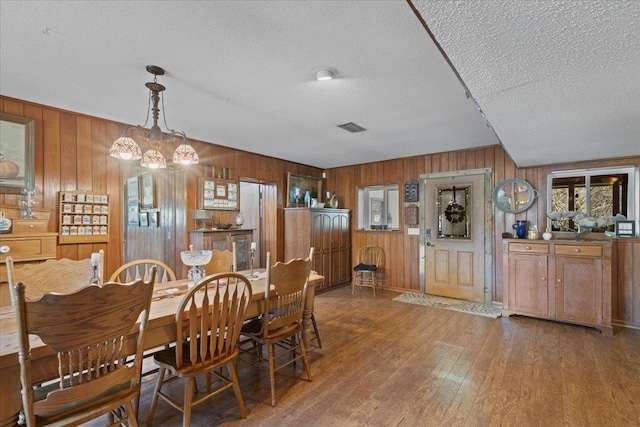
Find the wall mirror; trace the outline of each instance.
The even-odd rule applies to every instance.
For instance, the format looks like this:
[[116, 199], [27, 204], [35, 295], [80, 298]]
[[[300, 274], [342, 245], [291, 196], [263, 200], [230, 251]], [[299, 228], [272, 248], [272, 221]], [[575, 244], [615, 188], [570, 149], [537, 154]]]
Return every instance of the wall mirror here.
[[36, 120], [4, 113], [0, 113], [0, 193], [5, 193], [20, 194], [23, 188], [34, 189], [34, 153], [35, 121]]
[[495, 189], [493, 193], [493, 201], [497, 208], [507, 213], [519, 213], [528, 209], [533, 203], [538, 194], [528, 182], [524, 180], [516, 178], [512, 178], [501, 182]]

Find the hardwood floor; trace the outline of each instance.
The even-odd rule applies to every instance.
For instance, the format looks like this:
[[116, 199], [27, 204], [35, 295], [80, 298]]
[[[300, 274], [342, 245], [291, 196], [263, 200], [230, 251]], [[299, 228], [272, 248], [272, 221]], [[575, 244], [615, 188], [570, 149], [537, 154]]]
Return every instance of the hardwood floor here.
[[[324, 348], [312, 350], [313, 382], [301, 380], [303, 370], [284, 368], [277, 376], [278, 406], [270, 407], [268, 374], [242, 364], [240, 374], [248, 417], [242, 421], [233, 392], [229, 390], [193, 410], [193, 426], [559, 426], [640, 426], [640, 330], [616, 328], [614, 337], [605, 337], [595, 329], [517, 316], [496, 319], [391, 301], [397, 292], [382, 291], [374, 298], [370, 289], [358, 289], [352, 297], [350, 286], [317, 295], [315, 312]], [[160, 401], [154, 420], [154, 427], [180, 426], [182, 414]], [[145, 426], [154, 376], [145, 379], [139, 420]]]

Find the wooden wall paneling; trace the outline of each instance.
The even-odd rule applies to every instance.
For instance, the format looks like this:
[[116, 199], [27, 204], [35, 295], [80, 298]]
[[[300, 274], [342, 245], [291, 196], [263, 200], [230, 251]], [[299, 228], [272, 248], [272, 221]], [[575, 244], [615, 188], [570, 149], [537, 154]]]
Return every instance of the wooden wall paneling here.
[[[121, 175], [123, 163], [109, 157], [108, 150], [111, 144], [122, 132], [124, 125], [97, 118], [0, 96], [0, 109], [4, 112], [36, 119], [35, 181], [41, 208], [51, 210], [53, 214], [49, 229], [56, 230], [57, 192], [75, 180], [77, 186], [105, 190], [110, 196], [110, 209], [116, 212], [110, 225], [110, 242], [105, 245], [58, 245], [59, 255], [81, 257], [102, 247], [106, 249], [105, 272], [111, 272], [122, 263], [123, 179]], [[526, 179], [541, 193], [533, 209], [523, 214], [505, 215], [493, 209], [494, 239], [494, 300], [502, 301], [501, 257], [495, 246], [499, 242], [503, 231], [511, 231], [511, 224], [520, 218], [535, 221], [540, 228], [546, 225], [545, 208], [546, 174], [552, 170], [639, 164], [640, 157], [523, 168], [517, 168], [503, 148], [495, 146], [450, 153], [440, 153], [375, 163], [328, 169], [322, 188], [338, 193], [340, 207], [354, 211], [356, 207], [356, 188], [360, 186], [396, 182], [402, 185], [409, 179], [418, 178], [419, 174], [488, 167], [492, 168], [494, 187], [500, 180], [515, 177]], [[199, 154], [203, 163], [212, 164], [219, 168], [232, 166], [234, 177], [249, 176], [261, 182], [275, 184], [266, 192], [277, 200], [276, 220], [272, 224], [267, 248], [281, 258], [284, 254], [282, 241], [284, 198], [287, 171], [319, 176], [323, 170], [194, 140], [192, 144]], [[385, 268], [391, 282], [402, 289], [419, 290], [418, 276], [419, 236], [408, 236], [403, 225], [403, 231], [395, 233], [377, 233], [352, 231], [352, 261], [356, 260], [358, 248], [363, 244], [372, 243], [382, 245], [386, 253]], [[640, 325], [640, 244], [626, 240], [621, 248], [623, 274], [619, 275], [619, 299], [613, 302], [623, 320]], [[194, 208], [199, 170], [184, 169], [184, 191], [175, 193], [186, 197], [186, 213], [184, 219], [187, 230], [192, 227], [190, 216]], [[19, 195], [0, 195], [2, 204], [16, 205]], [[72, 165], [62, 158], [70, 149], [75, 151], [76, 165]], [[86, 142], [90, 120], [90, 145]], [[174, 221], [181, 222], [182, 218], [176, 217]], [[75, 169], [76, 177], [69, 171]], [[236, 214], [230, 211], [230, 219]]]
[[445, 152], [440, 154], [438, 157], [439, 164], [438, 165], [438, 170], [442, 172], [450, 171], [449, 166], [449, 152]]
[[103, 133], [99, 142], [94, 141], [92, 125], [92, 119], [88, 117], [79, 116], [76, 125], [76, 137], [77, 141], [76, 154], [77, 182], [77, 189], [90, 189], [94, 190], [93, 175], [93, 164], [95, 157], [92, 151], [94, 145], [103, 143], [105, 137]]
[[[105, 249], [104, 273], [106, 280], [123, 262], [123, 222], [127, 219], [122, 213], [126, 211], [123, 192], [126, 181], [120, 176], [123, 174], [123, 167], [122, 162], [105, 154], [106, 158], [106, 165], [104, 185], [104, 189], [109, 196], [109, 208], [111, 215], [108, 233], [109, 233], [109, 242]], [[94, 145], [101, 144], [105, 147], [109, 147], [122, 133], [125, 127], [112, 122], [105, 122], [94, 118], [92, 121], [92, 154]], [[94, 173], [94, 179], [98, 179]]]
[[[493, 244], [492, 248], [493, 254], [503, 251], [499, 243], [502, 239], [502, 233], [512, 231], [506, 229], [505, 218], [505, 213], [493, 206], [493, 202], [491, 200], [493, 216]], [[502, 273], [502, 256], [495, 256], [494, 254], [493, 259], [496, 267], [492, 269], [492, 294], [494, 300], [502, 301], [502, 292], [504, 279]], [[497, 185], [505, 179], [505, 160], [506, 154], [504, 150], [495, 150], [492, 171], [492, 184], [491, 193], [495, 189]]]
[[[106, 123], [101, 120], [92, 121], [92, 133], [91, 148], [92, 156], [91, 167], [88, 173], [90, 177], [90, 188], [94, 191], [106, 191], [107, 171], [107, 164], [115, 165], [115, 169], [119, 169], [119, 165], [112, 163], [113, 158], [109, 154], [109, 149], [111, 145], [119, 135], [112, 139], [106, 134]], [[89, 163], [84, 159], [79, 159], [83, 163]], [[94, 131], [96, 136], [95, 140], [93, 139]], [[77, 173], [82, 173], [80, 168]], [[80, 186], [80, 179], [78, 183]]]
[[633, 239], [618, 239], [618, 246], [617, 285], [613, 290], [612, 319], [618, 323], [640, 327], [640, 263], [636, 260], [640, 259], [640, 239], [637, 238]]
[[214, 164], [217, 169], [217, 173], [223, 173], [223, 168], [230, 168], [231, 179], [237, 178], [236, 174], [235, 155], [235, 150], [224, 146], [214, 145], [213, 153], [215, 160]]
[[[422, 261], [419, 256], [419, 250], [420, 236], [414, 236], [408, 234], [407, 228], [416, 226], [405, 226], [404, 209], [401, 207], [401, 229], [403, 233], [402, 239], [403, 245], [403, 259], [410, 261], [403, 263], [402, 275], [400, 278], [400, 282], [413, 291], [419, 291], [420, 287], [419, 280], [415, 278], [414, 272], [419, 266], [418, 264]], [[418, 180], [422, 171], [421, 167], [424, 163], [421, 157], [408, 158], [402, 159], [402, 169], [408, 174], [401, 179], [400, 188], [403, 189], [404, 183], [410, 179], [414, 179]], [[404, 198], [402, 194], [400, 206], [405, 207], [414, 203], [404, 203]]]
[[3, 112], [16, 115], [23, 116], [24, 114], [24, 103], [18, 101], [7, 99], [5, 99], [3, 103]]
[[[525, 211], [527, 223], [527, 228], [538, 225], [538, 220], [539, 218], [537, 209], [539, 205], [537, 196], [532, 206], [526, 211]], [[525, 170], [525, 180], [530, 183], [533, 187], [535, 191], [538, 191], [539, 185], [538, 174], [538, 170], [530, 168]]]
[[[340, 169], [337, 173], [337, 178], [344, 183], [346, 190], [342, 196], [342, 203], [341, 207], [348, 206], [355, 206], [357, 203], [357, 187], [356, 183], [355, 178], [352, 173], [348, 170], [344, 171]], [[356, 220], [354, 216], [356, 212], [352, 212], [351, 218], [351, 224], [352, 230], [356, 224]], [[353, 211], [355, 209], [350, 209]]]
[[[238, 179], [249, 178], [256, 179], [256, 175], [258, 175], [258, 171], [259, 164], [256, 160], [256, 156], [244, 151], [238, 151], [235, 155], [235, 161], [237, 173], [236, 175]], [[242, 206], [242, 200], [241, 202], [241, 208]]]
[[[60, 190], [91, 189], [86, 187], [79, 187], [79, 176], [78, 165], [80, 161], [77, 152], [77, 137], [76, 116], [63, 111], [60, 115], [60, 151], [65, 154], [60, 156]], [[83, 159], [83, 161], [91, 163], [93, 158]]]
[[[175, 266], [180, 265], [184, 268], [181, 277], [187, 277], [187, 267], [183, 265], [179, 252], [189, 249], [189, 232], [192, 228], [190, 219], [187, 215], [187, 181], [187, 176], [192, 167], [188, 166], [175, 169], [173, 176], [173, 196], [169, 201], [169, 206], [163, 208], [158, 212], [159, 220], [159, 226], [155, 228], [160, 241], [170, 236], [173, 245], [167, 245], [165, 254]], [[165, 220], [165, 214], [173, 215], [173, 227], [171, 228], [171, 221], [167, 222], [167, 226], [162, 224]]]
[[466, 150], [462, 151], [456, 152], [456, 161], [457, 169], [461, 170], [465, 170], [468, 169], [466, 162], [466, 157], [467, 151]]
[[[264, 209], [263, 215], [265, 219], [262, 238], [264, 250], [265, 251], [264, 258], [266, 261], [266, 253], [271, 252], [273, 256], [277, 257], [280, 251], [282, 254], [282, 258], [284, 258], [284, 245], [282, 241], [284, 239], [278, 239], [277, 228], [277, 219], [275, 225], [273, 221], [266, 221], [267, 218], [277, 218], [278, 209], [278, 193], [277, 185], [273, 184], [266, 184], [263, 191]], [[278, 247], [278, 243], [280, 243], [281, 248]]]
[[43, 150], [44, 160], [42, 196], [42, 204], [44, 208], [53, 210], [57, 202], [57, 193], [61, 188], [60, 158], [61, 154], [60, 129], [60, 112], [48, 108], [43, 109], [43, 139], [44, 145]]

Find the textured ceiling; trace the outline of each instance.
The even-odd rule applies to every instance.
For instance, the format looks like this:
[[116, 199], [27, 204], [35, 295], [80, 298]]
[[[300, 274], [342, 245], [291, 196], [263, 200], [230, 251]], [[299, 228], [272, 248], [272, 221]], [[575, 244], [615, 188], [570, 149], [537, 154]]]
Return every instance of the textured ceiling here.
[[640, 154], [640, 1], [435, 1], [415, 0], [414, 4], [479, 104], [509, 153], [520, 166], [534, 165]]
[[[168, 72], [158, 80], [166, 86], [165, 111], [169, 127], [184, 131], [191, 138], [324, 168], [498, 144], [499, 140], [476, 108], [476, 100], [514, 161], [520, 166], [640, 154], [638, 104], [640, 59], [638, 21], [639, 1], [601, 2], [475, 2], [417, 1], [413, 2], [473, 95], [471, 99], [408, 3], [401, 1], [234, 1], [24, 2], [0, 0], [0, 94], [130, 124], [141, 124], [146, 116], [147, 92], [144, 83], [153, 79], [144, 66], [155, 63]], [[327, 66], [339, 71], [336, 79], [326, 82], [315, 81], [314, 71]], [[353, 135], [336, 126], [352, 121], [368, 129]]]

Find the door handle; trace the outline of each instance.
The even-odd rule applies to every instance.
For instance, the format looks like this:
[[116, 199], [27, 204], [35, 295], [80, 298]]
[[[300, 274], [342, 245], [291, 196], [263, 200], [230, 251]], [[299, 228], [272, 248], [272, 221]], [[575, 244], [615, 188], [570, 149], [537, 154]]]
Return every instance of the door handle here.
[[431, 242], [427, 242], [426, 245], [431, 247], [435, 247], [436, 246], [431, 243]]

